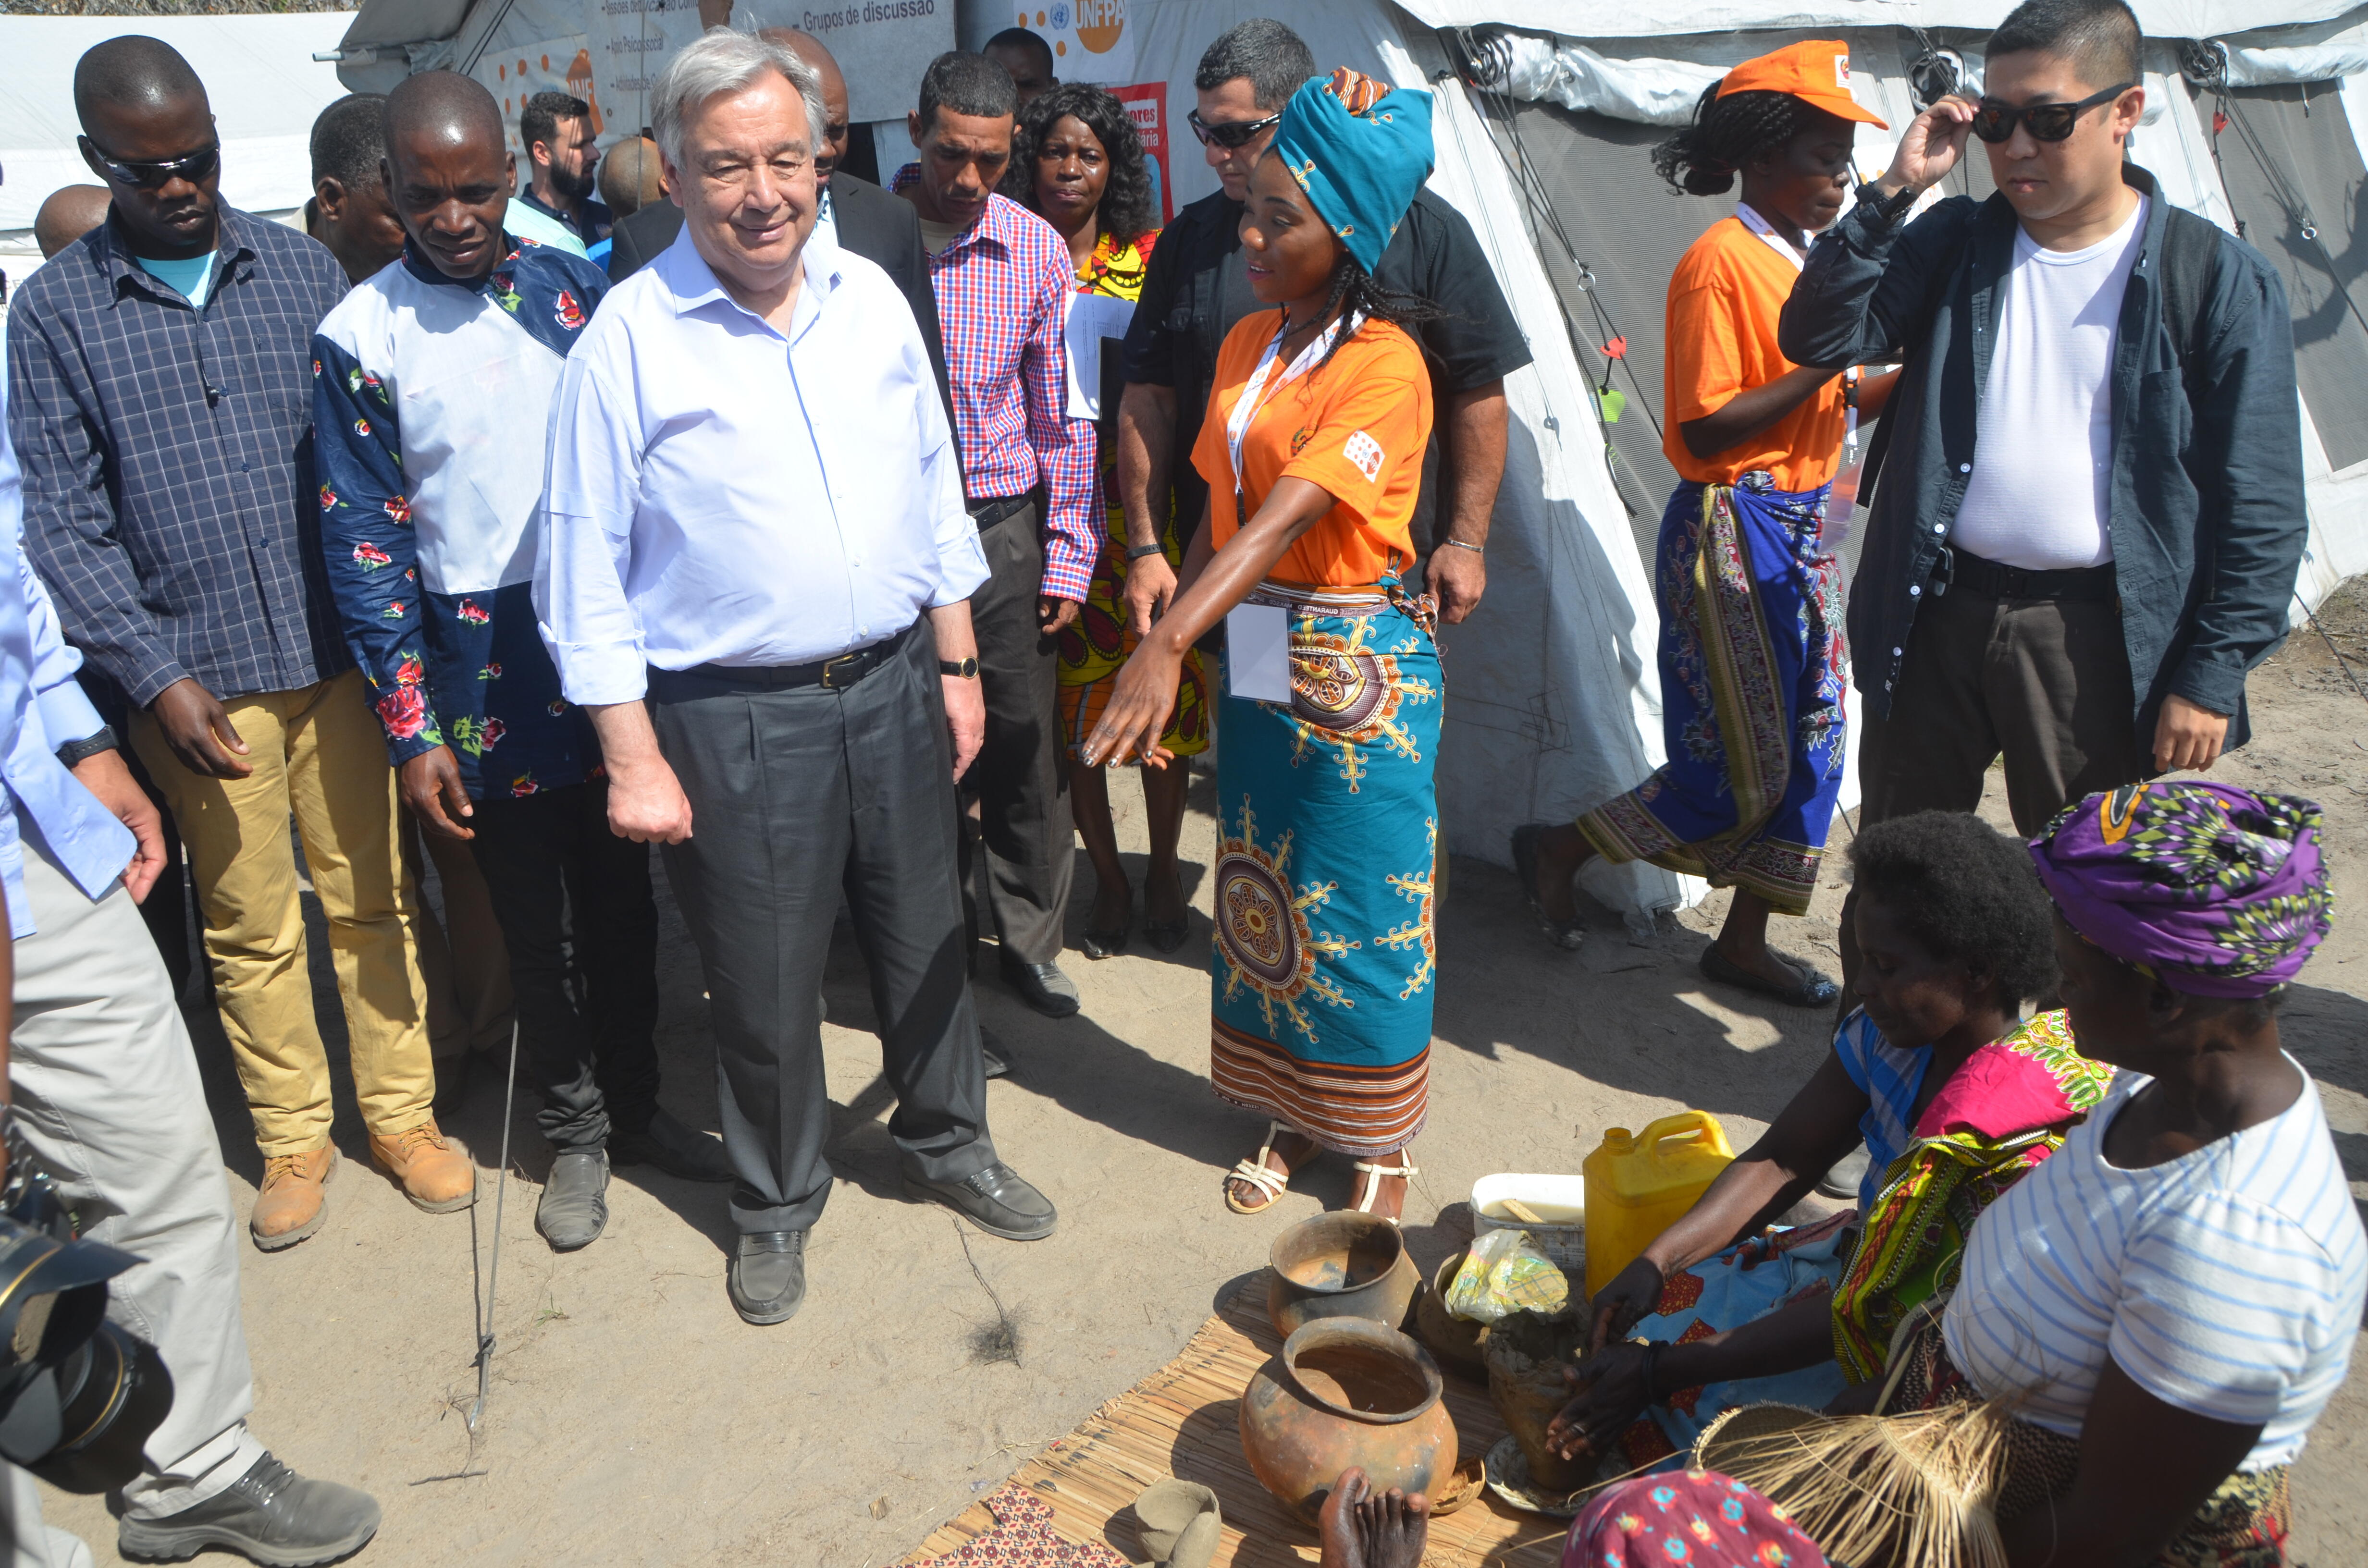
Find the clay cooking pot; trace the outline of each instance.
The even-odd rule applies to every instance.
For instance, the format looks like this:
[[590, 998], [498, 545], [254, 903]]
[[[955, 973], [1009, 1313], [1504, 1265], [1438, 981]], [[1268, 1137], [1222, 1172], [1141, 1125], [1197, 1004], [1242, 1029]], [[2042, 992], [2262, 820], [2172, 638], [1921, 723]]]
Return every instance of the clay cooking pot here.
[[1278, 1331], [1287, 1336], [1309, 1322], [1334, 1317], [1362, 1318], [1395, 1328], [1402, 1324], [1421, 1278], [1396, 1228], [1379, 1217], [1352, 1210], [1331, 1211], [1291, 1226], [1277, 1237], [1269, 1250], [1269, 1315]]
[[1341, 1472], [1350, 1466], [1362, 1467], [1375, 1491], [1430, 1492], [1449, 1482], [1458, 1461], [1458, 1438], [1442, 1398], [1441, 1376], [1427, 1352], [1398, 1330], [1360, 1318], [1318, 1319], [1292, 1332], [1280, 1354], [1255, 1375], [1239, 1401], [1239, 1424], [1246, 1457], [1259, 1480], [1277, 1498], [1312, 1518]]

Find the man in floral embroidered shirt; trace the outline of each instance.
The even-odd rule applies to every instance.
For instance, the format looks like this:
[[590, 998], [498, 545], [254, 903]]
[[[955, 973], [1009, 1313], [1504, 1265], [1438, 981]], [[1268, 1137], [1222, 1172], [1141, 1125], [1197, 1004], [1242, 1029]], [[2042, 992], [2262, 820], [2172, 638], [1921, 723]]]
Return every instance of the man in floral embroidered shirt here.
[[[691, 1179], [731, 1180], [720, 1146], [657, 1108], [655, 919], [646, 848], [609, 833], [601, 756], [588, 720], [562, 698], [558, 675], [537, 632], [530, 582], [541, 521], [541, 468], [517, 460], [518, 422], [542, 423], [566, 354], [608, 288], [604, 272], [580, 257], [503, 232], [511, 162], [492, 96], [468, 77], [437, 71], [407, 78], [387, 102], [387, 192], [408, 234], [404, 260], [357, 287], [324, 322], [313, 344], [324, 553], [346, 639], [368, 682], [405, 800], [429, 831], [471, 842], [507, 941], [521, 1034], [556, 1160], [538, 1209], [538, 1227], [558, 1251], [588, 1245], [605, 1225], [608, 1164], [645, 1161]], [[566, 949], [571, 938], [585, 995], [570, 994]]]

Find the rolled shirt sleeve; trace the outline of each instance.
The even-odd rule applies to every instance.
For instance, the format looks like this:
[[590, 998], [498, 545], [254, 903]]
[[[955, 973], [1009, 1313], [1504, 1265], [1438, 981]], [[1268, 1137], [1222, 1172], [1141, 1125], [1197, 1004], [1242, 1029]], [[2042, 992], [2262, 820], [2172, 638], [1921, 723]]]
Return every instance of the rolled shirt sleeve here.
[[637, 701], [646, 693], [646, 662], [641, 628], [626, 592], [643, 442], [632, 412], [590, 355], [570, 355], [552, 405], [547, 449], [545, 523], [539, 539], [533, 591], [540, 632], [560, 673], [564, 697], [581, 707]]
[[1047, 493], [1042, 589], [1044, 596], [1083, 602], [1087, 598], [1103, 533], [1094, 518], [1099, 437], [1093, 422], [1067, 416], [1066, 310], [1072, 281], [1064, 270], [1048, 266], [1037, 287], [1034, 321], [1020, 358], [1030, 438]]

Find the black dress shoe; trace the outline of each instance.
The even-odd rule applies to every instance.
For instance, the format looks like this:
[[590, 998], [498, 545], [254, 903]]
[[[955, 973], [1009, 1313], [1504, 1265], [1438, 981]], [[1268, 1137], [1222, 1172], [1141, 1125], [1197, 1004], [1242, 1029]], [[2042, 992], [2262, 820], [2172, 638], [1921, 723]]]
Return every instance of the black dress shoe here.
[[564, 1153], [556, 1155], [536, 1210], [535, 1226], [556, 1252], [571, 1252], [586, 1246], [602, 1233], [608, 1214], [604, 1193], [609, 1181], [609, 1162], [603, 1150]]
[[615, 1165], [651, 1165], [665, 1173], [687, 1180], [719, 1183], [734, 1182], [736, 1176], [720, 1141], [690, 1130], [660, 1108], [645, 1129], [632, 1132], [612, 1129], [608, 1144], [610, 1162]]
[[1081, 999], [1074, 984], [1054, 962], [1029, 963], [1008, 960], [1001, 964], [1004, 978], [1029, 1005], [1046, 1017], [1058, 1018], [1073, 1016], [1080, 1010]]
[[982, 1027], [980, 1032], [981, 1051], [985, 1077], [989, 1080], [1007, 1076], [1012, 1072], [1012, 1058], [999, 1039]]
[[907, 1173], [903, 1178], [906, 1196], [920, 1200], [939, 1202], [957, 1210], [990, 1234], [1016, 1241], [1033, 1241], [1048, 1237], [1055, 1227], [1057, 1213], [1048, 1199], [1000, 1160], [970, 1176], [949, 1182], [930, 1182]]
[[370, 1540], [380, 1525], [381, 1507], [369, 1494], [343, 1484], [301, 1477], [267, 1452], [224, 1491], [181, 1511], [156, 1518], [124, 1517], [118, 1527], [120, 1555], [141, 1561], [182, 1561], [216, 1545], [275, 1568], [306, 1568], [350, 1555]]
[[742, 1233], [727, 1270], [727, 1293], [738, 1314], [750, 1324], [768, 1325], [786, 1321], [796, 1313], [805, 1294], [805, 1273], [803, 1254], [806, 1233], [803, 1230]]

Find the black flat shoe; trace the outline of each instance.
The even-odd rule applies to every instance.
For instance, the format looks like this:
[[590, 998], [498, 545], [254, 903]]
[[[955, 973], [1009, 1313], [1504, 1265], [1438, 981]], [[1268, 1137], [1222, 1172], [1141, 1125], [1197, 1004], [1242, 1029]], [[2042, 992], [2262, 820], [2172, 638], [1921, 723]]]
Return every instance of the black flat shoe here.
[[738, 1239], [735, 1254], [727, 1267], [727, 1293], [735, 1310], [746, 1322], [759, 1326], [779, 1324], [796, 1314], [805, 1294], [805, 1275], [803, 1253], [806, 1233], [803, 1230], [743, 1233]]
[[1053, 962], [1028, 963], [1007, 960], [1001, 966], [1005, 980], [1031, 1007], [1048, 1017], [1063, 1018], [1079, 1012], [1082, 1002], [1075, 985]]
[[1793, 1006], [1809, 1007], [1829, 1006], [1839, 994], [1839, 987], [1829, 977], [1811, 969], [1807, 978], [1790, 988], [1737, 966], [1713, 943], [1704, 949], [1698, 966], [1704, 977], [1714, 982], [1765, 994]]
[[603, 1231], [609, 1214], [604, 1196], [609, 1178], [609, 1162], [604, 1150], [558, 1153], [536, 1209], [535, 1226], [555, 1252], [573, 1252], [590, 1244]]
[[1577, 950], [1586, 936], [1583, 921], [1575, 916], [1565, 921], [1549, 915], [1537, 895], [1538, 865], [1537, 838], [1551, 824], [1531, 823], [1514, 829], [1510, 838], [1511, 858], [1525, 900], [1543, 932], [1555, 946], [1565, 950]]
[[1145, 937], [1155, 949], [1163, 953], [1172, 953], [1179, 949], [1188, 940], [1190, 934], [1189, 916], [1171, 925], [1146, 921], [1144, 926]]
[[982, 1026], [979, 1033], [985, 1077], [990, 1080], [1008, 1076], [1012, 1070], [1012, 1058], [1008, 1049], [998, 1038]]
[[1089, 929], [1083, 933], [1080, 942], [1080, 949], [1089, 960], [1100, 960], [1114, 957], [1124, 951], [1128, 944], [1130, 934], [1128, 926], [1122, 925], [1114, 930], [1099, 932]]
[[906, 1173], [903, 1178], [906, 1196], [917, 1200], [939, 1202], [962, 1214], [980, 1229], [1003, 1239], [1034, 1242], [1051, 1235], [1058, 1220], [1055, 1209], [1042, 1194], [999, 1160], [980, 1172], [953, 1182], [931, 1182]]

